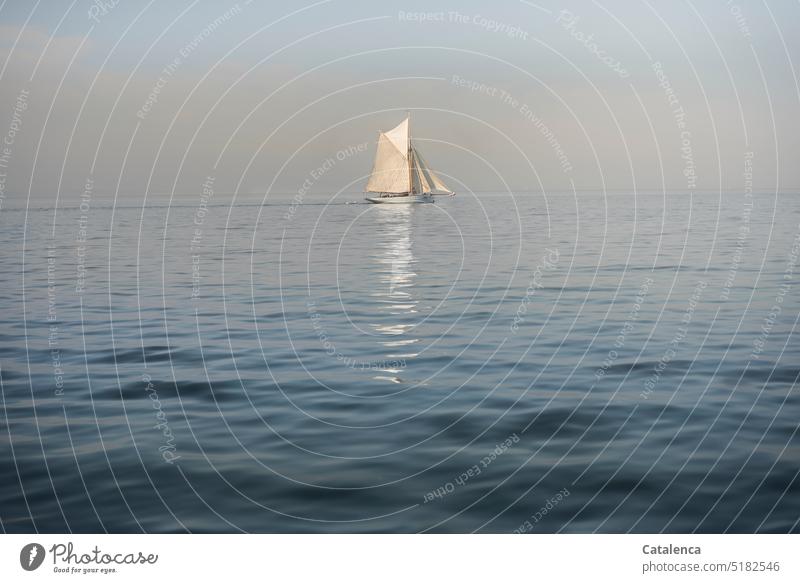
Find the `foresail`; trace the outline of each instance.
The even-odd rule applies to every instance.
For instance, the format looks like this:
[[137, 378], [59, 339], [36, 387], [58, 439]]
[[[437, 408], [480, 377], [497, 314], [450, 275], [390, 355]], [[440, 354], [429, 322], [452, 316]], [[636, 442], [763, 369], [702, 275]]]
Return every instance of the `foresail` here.
[[[410, 191], [409, 179], [408, 150], [401, 150], [396, 145], [397, 135], [391, 137], [386, 133], [380, 133], [373, 170], [366, 188], [367, 192], [386, 193], [406, 193]], [[391, 132], [396, 132], [404, 125], [402, 124]]]
[[452, 192], [435, 173], [430, 168], [420, 154], [415, 146], [413, 149], [413, 159], [416, 167], [418, 167], [418, 172], [420, 176], [420, 184], [426, 184], [426, 189], [422, 192], [437, 194], [452, 194]]
[[412, 159], [412, 171], [413, 193], [419, 194], [423, 194], [431, 192], [431, 184], [426, 179], [422, 172], [416, 156], [416, 152], [413, 148], [411, 153]]

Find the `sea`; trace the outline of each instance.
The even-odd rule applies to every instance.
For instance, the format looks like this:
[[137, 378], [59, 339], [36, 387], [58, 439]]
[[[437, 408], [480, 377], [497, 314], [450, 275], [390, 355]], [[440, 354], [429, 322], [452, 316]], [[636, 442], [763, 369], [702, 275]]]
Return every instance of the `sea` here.
[[571, 192], [465, 193], [418, 205], [372, 205], [357, 194], [188, 195], [109, 202], [75, 199], [5, 205], [0, 212], [0, 398], [0, 528], [7, 533], [353, 532], [358, 533], [736, 533], [800, 531], [800, 341], [800, 194], [766, 192]]

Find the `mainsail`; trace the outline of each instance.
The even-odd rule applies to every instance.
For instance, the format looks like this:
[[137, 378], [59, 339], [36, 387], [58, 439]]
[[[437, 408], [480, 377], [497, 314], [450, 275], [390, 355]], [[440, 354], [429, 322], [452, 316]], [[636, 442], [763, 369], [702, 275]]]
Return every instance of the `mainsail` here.
[[394, 195], [423, 194], [453, 194], [437, 175], [428, 166], [417, 149], [412, 144], [410, 136], [410, 120], [408, 118], [388, 132], [381, 132], [379, 136], [376, 155], [372, 172], [366, 188], [367, 192], [383, 193]]
[[392, 194], [408, 193], [410, 189], [409, 156], [409, 137], [408, 132], [409, 124], [407, 118], [404, 122], [388, 132], [381, 132], [379, 136], [377, 150], [372, 173], [366, 188], [367, 192], [394, 193]]

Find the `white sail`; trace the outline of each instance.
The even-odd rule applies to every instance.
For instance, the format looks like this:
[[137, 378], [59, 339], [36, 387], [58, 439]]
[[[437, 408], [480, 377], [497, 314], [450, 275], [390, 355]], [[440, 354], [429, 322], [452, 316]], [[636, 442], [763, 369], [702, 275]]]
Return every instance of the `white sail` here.
[[412, 148], [411, 158], [413, 193], [420, 194], [425, 194], [431, 192], [431, 185], [424, 175], [418, 162], [416, 150]]
[[418, 172], [422, 178], [419, 183], [425, 184], [426, 188], [423, 192], [435, 194], [452, 194], [452, 192], [427, 164], [420, 154], [417, 148], [412, 148], [415, 166], [418, 166]]
[[384, 133], [387, 137], [396, 148], [406, 156], [407, 156], [410, 148], [410, 126], [409, 119], [408, 117], [395, 128]]
[[390, 132], [380, 134], [373, 169], [366, 188], [367, 192], [390, 193], [408, 193], [410, 189], [409, 178], [410, 180], [408, 153], [408, 149], [402, 150], [397, 147], [397, 131], [403, 124]]

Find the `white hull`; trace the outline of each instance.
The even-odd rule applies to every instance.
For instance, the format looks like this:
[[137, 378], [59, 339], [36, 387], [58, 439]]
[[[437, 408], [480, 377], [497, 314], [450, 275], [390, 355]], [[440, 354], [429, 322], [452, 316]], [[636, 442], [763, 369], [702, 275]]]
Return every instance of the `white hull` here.
[[367, 197], [366, 200], [372, 203], [381, 204], [401, 204], [424, 203], [430, 203], [434, 202], [433, 197], [429, 195], [409, 195], [405, 196], [377, 197]]

